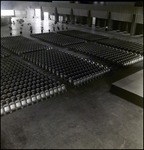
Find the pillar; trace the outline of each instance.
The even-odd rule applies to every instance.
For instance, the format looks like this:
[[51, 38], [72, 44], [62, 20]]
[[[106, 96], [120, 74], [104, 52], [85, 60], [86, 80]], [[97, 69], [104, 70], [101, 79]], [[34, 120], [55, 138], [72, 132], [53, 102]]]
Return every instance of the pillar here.
[[14, 12], [14, 17], [16, 17], [15, 10], [13, 10]]
[[77, 23], [77, 16], [75, 16], [75, 23]]
[[41, 20], [44, 20], [44, 13], [42, 7], [40, 7], [41, 13]]
[[97, 18], [95, 16], [95, 24], [93, 25], [97, 26]]
[[107, 26], [106, 19], [104, 21], [104, 27], [106, 27]]
[[63, 15], [63, 21], [65, 21], [66, 15]]
[[57, 8], [55, 8], [55, 22], [58, 22], [59, 19], [57, 11]]
[[12, 23], [11, 18], [13, 17], [8, 17], [8, 23], [11, 24]]
[[109, 12], [108, 17], [108, 29], [111, 30], [112, 30], [112, 23], [111, 16], [111, 12]]
[[74, 20], [73, 9], [71, 9], [70, 21], [72, 25], [73, 23], [74, 25]]
[[36, 16], [35, 9], [34, 10], [34, 18]]
[[88, 26], [88, 27], [92, 27], [92, 22], [91, 11], [89, 9], [88, 14], [87, 22]]
[[83, 16], [80, 16], [80, 23], [83, 24]]
[[50, 20], [50, 14], [48, 14], [48, 20]]
[[59, 22], [59, 16], [60, 16], [57, 12], [57, 22]]
[[133, 14], [132, 22], [131, 26], [130, 35], [134, 35], [136, 30], [136, 14]]
[[101, 27], [100, 26], [100, 20], [101, 19], [97, 18], [97, 26]]
[[130, 23], [126, 22], [126, 26], [125, 31], [130, 32], [128, 30], [129, 28], [129, 24]]
[[119, 21], [118, 28], [118, 30], [121, 30], [121, 21]]

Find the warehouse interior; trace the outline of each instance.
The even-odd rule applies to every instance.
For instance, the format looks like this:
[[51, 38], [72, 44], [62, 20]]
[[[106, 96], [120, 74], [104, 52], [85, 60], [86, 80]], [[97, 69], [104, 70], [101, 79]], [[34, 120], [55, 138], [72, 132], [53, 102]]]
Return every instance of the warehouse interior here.
[[1, 1], [1, 149], [143, 149], [143, 1], [134, 1], [130, 2], [118, 1]]

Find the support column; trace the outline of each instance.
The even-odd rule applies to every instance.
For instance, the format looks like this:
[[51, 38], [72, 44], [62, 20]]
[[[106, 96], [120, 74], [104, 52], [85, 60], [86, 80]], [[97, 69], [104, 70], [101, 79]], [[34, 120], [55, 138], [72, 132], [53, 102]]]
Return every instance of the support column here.
[[97, 18], [95, 16], [95, 25], [94, 25], [96, 28], [97, 24]]
[[101, 27], [100, 26], [100, 19], [98, 17], [97, 22], [97, 26]]
[[[14, 12], [14, 17], [16, 17], [15, 10], [13, 10]], [[26, 10], [26, 12], [27, 12], [27, 11]]]
[[75, 16], [75, 22], [77, 25], [77, 16]]
[[34, 18], [36, 16], [35, 9], [34, 10]]
[[50, 20], [50, 13], [48, 16], [48, 20]]
[[125, 31], [129, 32], [128, 31], [129, 27], [129, 23], [127, 22], [126, 21], [126, 26]]
[[92, 22], [91, 11], [89, 9], [88, 14], [87, 22], [88, 26], [88, 27], [92, 27]]
[[73, 9], [71, 9], [70, 20], [71, 24], [74, 24], [74, 20]]
[[134, 35], [136, 30], [136, 14], [133, 14], [133, 17], [131, 26], [130, 35]]
[[75, 24], [75, 16], [73, 14], [73, 24]]
[[104, 27], [108, 26], [107, 25], [106, 20], [104, 20]]
[[81, 16], [81, 24], [83, 24], [83, 16]]
[[118, 25], [118, 30], [122, 31], [121, 30], [121, 20]]
[[111, 12], [109, 12], [108, 19], [108, 30], [112, 30], [112, 23], [111, 16]]
[[58, 22], [59, 16], [58, 18], [57, 8], [55, 8], [55, 22]]
[[40, 7], [41, 13], [41, 20], [44, 20], [44, 13], [42, 7]]
[[11, 24], [12, 23], [11, 18], [12, 17], [8, 17], [8, 23]]
[[57, 12], [57, 22], [59, 22], [59, 14]]
[[63, 21], [65, 21], [66, 16], [64, 14], [63, 17]]

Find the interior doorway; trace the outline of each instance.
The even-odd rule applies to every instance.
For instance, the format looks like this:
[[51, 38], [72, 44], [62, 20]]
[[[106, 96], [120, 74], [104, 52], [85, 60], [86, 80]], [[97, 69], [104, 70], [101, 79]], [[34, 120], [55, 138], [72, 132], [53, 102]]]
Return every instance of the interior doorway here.
[[94, 16], [92, 19], [92, 25], [95, 25], [96, 21], [96, 18]]
[[40, 9], [35, 9], [35, 14], [36, 18], [40, 18], [41, 14]]
[[62, 22], [63, 20], [63, 16], [59, 16], [59, 22]]
[[48, 12], [44, 12], [44, 19], [45, 21], [49, 20], [49, 13]]
[[143, 34], [143, 24], [138, 24], [137, 22], [136, 27], [135, 34], [138, 35]]

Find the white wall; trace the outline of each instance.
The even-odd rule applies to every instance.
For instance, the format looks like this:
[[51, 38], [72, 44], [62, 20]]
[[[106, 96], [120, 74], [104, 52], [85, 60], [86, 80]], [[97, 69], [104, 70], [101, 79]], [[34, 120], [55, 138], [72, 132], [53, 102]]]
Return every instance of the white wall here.
[[107, 5], [129, 5], [134, 6], [134, 3], [136, 2], [119, 2], [116, 1], [112, 2], [106, 2]]
[[9, 18], [7, 17], [1, 17], [1, 26], [6, 25], [9, 23]]
[[28, 19], [33, 18], [34, 14], [34, 9], [27, 9], [27, 17]]
[[15, 10], [15, 17], [27, 17], [26, 12], [25, 10]]
[[13, 10], [13, 5], [12, 1], [1, 1], [1, 10]]
[[55, 7], [42, 7], [44, 13], [45, 12], [49, 12], [49, 14], [51, 14], [55, 13]]
[[114, 20], [122, 21], [131, 22], [132, 20], [133, 15], [131, 14], [124, 13], [122, 14], [123, 13], [112, 12], [111, 15], [111, 19]]
[[58, 3], [56, 2], [61, 3], [70, 3], [70, 1], [53, 1], [51, 2]]
[[29, 7], [31, 8], [39, 6], [39, 7], [43, 5], [44, 6], [46, 6], [50, 3], [48, 2], [39, 2], [35, 1], [37, 2], [29, 1], [1, 1], [1, 10], [13, 10], [11, 9], [18, 10], [24, 10]]

